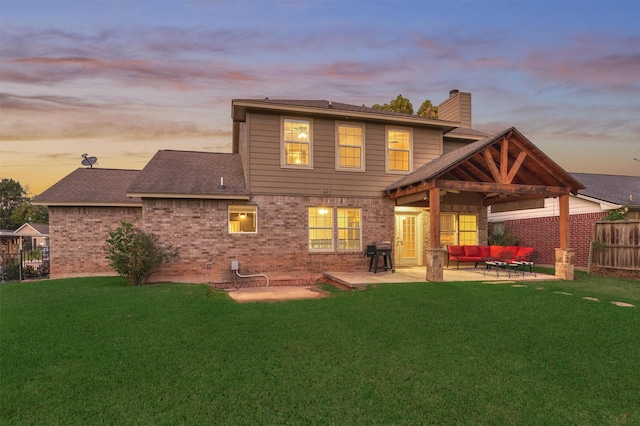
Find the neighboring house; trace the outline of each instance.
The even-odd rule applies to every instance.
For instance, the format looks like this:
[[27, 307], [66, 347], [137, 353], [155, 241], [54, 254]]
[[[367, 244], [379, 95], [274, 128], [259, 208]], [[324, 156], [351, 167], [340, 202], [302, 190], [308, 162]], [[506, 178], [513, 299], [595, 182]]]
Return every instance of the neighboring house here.
[[564, 196], [583, 187], [513, 128], [492, 136], [471, 129], [471, 95], [453, 90], [448, 99], [439, 106], [439, 120], [328, 101], [253, 99], [232, 100], [233, 125], [232, 154], [167, 150], [159, 151], [141, 171], [90, 168], [76, 170], [36, 198], [33, 203], [49, 206], [51, 233], [51, 278], [112, 273], [104, 258], [104, 241], [121, 220], [133, 221], [142, 228], [159, 236], [161, 242], [179, 247], [179, 257], [153, 275], [152, 281], [167, 281], [231, 283], [234, 279], [230, 261], [239, 260], [240, 274], [268, 274], [272, 283], [307, 284], [320, 278], [325, 271], [367, 270], [369, 262], [363, 252], [368, 243], [392, 241], [396, 266], [426, 266], [428, 271], [434, 257], [425, 249], [453, 244], [487, 244], [486, 205], [503, 200], [491, 193], [521, 194], [525, 197]]
[[[5, 260], [19, 252], [19, 238], [15, 235], [14, 230], [0, 229], [0, 265], [7, 261]], [[2, 278], [0, 275], [0, 280]]]
[[[570, 246], [575, 249], [575, 266], [587, 267], [590, 244], [592, 237], [594, 223], [600, 221], [613, 210], [626, 209], [625, 218], [629, 220], [640, 220], [640, 177], [581, 173], [569, 173], [586, 187], [570, 197], [571, 225], [570, 229], [571, 241]], [[536, 247], [539, 253], [538, 263], [554, 264], [554, 251], [557, 242], [547, 237], [558, 232], [559, 223], [558, 218], [559, 209], [557, 197], [536, 200], [516, 201], [491, 206], [488, 219], [495, 229], [503, 229], [514, 235], [518, 240], [519, 244]]]
[[25, 223], [13, 233], [16, 235], [22, 237], [23, 245], [32, 248], [45, 247], [49, 246], [49, 224]]

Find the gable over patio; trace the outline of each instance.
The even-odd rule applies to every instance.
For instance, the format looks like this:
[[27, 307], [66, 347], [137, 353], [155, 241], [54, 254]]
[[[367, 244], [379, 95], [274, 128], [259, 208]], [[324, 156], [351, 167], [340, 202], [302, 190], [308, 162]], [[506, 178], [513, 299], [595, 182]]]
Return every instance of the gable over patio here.
[[516, 129], [512, 127], [503, 131], [446, 154], [430, 162], [385, 188], [385, 193], [399, 205], [407, 204], [416, 200], [425, 200], [430, 210], [430, 247], [426, 250], [427, 280], [434, 281], [442, 281], [444, 252], [441, 248], [440, 235], [440, 194], [446, 192], [473, 192], [483, 195], [485, 206], [512, 200], [516, 197], [520, 199], [554, 197], [559, 197], [559, 210], [560, 232], [556, 257], [556, 274], [566, 279], [573, 279], [572, 251], [569, 247], [569, 194], [574, 194], [585, 187], [559, 166]]

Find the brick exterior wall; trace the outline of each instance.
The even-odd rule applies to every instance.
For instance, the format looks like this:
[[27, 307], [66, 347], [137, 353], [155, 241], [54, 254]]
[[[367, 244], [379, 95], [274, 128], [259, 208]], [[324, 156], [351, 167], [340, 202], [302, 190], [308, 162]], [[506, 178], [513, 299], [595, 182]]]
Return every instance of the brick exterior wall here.
[[[232, 260], [239, 260], [239, 273], [243, 275], [267, 274], [272, 285], [310, 284], [321, 278], [324, 271], [367, 271], [369, 259], [363, 255], [364, 247], [372, 241], [392, 240], [394, 235], [394, 203], [388, 199], [366, 199], [315, 197], [274, 196], [254, 196], [247, 204], [258, 205], [257, 234], [228, 234], [228, 201], [209, 200], [149, 199], [143, 200], [143, 228], [157, 234], [162, 242], [179, 248], [179, 257], [159, 270], [151, 277], [150, 281], [172, 281], [205, 283], [232, 284], [235, 278], [230, 268]], [[308, 249], [308, 207], [354, 207], [362, 209], [362, 250], [351, 252], [310, 253]], [[244, 279], [235, 277], [243, 285], [264, 285], [265, 279], [261, 277]], [[334, 228], [334, 243], [337, 237]]]
[[50, 275], [51, 279], [60, 278], [94, 276], [115, 275], [114, 271], [108, 266], [108, 261], [105, 257], [105, 242], [108, 237], [109, 232], [117, 228], [122, 220], [133, 223], [140, 219], [142, 208], [106, 207], [49, 207], [50, 239]]
[[[533, 246], [538, 252], [537, 264], [555, 265], [555, 249], [559, 244], [559, 217], [551, 217], [513, 220], [504, 221], [505, 230], [517, 237], [519, 246]], [[570, 216], [570, 248], [575, 249], [574, 266], [587, 268], [588, 263], [589, 247], [595, 222], [601, 221], [607, 212], [592, 213]]]
[[[114, 275], [105, 256], [104, 246], [109, 232], [118, 227], [122, 220], [139, 225], [144, 230], [158, 235], [161, 243], [173, 245], [179, 249], [178, 258], [165, 265], [150, 277], [150, 282], [170, 281], [175, 282], [213, 283], [225, 286], [235, 285], [234, 276], [231, 270], [231, 260], [239, 260], [239, 273], [243, 275], [267, 274], [272, 285], [311, 285], [329, 271], [368, 271], [369, 259], [363, 255], [366, 245], [376, 241], [394, 241], [394, 201], [384, 198], [368, 199], [364, 198], [274, 196], [254, 196], [245, 204], [258, 205], [257, 233], [233, 234], [228, 233], [228, 200], [166, 199], [144, 199], [142, 208], [96, 207], [50, 207], [51, 255], [51, 278], [108, 275]], [[362, 250], [354, 251], [336, 251], [328, 253], [308, 252], [308, 208], [319, 206], [330, 208], [352, 207], [361, 209]], [[479, 239], [486, 242], [486, 210], [480, 206], [442, 205], [443, 211], [475, 213], [479, 215]], [[265, 285], [264, 277], [245, 278], [235, 277], [236, 281], [244, 286]], [[428, 244], [428, 212], [425, 212], [423, 221], [425, 244]], [[337, 240], [337, 231], [334, 227], [334, 245]]]

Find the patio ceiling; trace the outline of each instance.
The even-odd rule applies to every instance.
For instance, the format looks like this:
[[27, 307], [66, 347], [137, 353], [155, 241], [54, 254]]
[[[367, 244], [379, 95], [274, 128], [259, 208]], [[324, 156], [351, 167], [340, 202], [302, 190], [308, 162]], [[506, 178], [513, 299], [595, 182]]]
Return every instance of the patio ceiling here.
[[584, 188], [581, 184], [548, 157], [514, 127], [501, 132], [446, 154], [428, 163], [386, 188], [385, 191], [391, 199], [414, 198], [418, 194], [426, 195], [430, 190], [438, 189], [442, 192], [473, 192], [481, 194], [484, 198], [484, 206], [516, 199], [555, 197], [575, 193]]

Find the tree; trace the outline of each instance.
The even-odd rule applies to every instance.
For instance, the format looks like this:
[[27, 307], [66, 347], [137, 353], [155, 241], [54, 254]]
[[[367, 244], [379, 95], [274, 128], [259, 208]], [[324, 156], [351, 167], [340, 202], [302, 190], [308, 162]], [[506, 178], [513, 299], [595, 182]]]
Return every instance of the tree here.
[[19, 182], [9, 178], [3, 178], [0, 182], [0, 229], [17, 229], [21, 224], [17, 226], [13, 225], [11, 219], [12, 212], [26, 201], [28, 201], [27, 194], [27, 188], [23, 188]]
[[45, 224], [49, 222], [48, 209], [44, 206], [34, 206], [29, 199], [12, 211], [9, 220], [10, 224], [9, 229], [18, 228], [25, 223], [36, 223]]
[[108, 254], [106, 258], [110, 260], [110, 265], [119, 275], [127, 277], [131, 285], [141, 285], [146, 283], [149, 277], [159, 266], [173, 258], [177, 257], [177, 249], [170, 246], [161, 246], [156, 235], [137, 229], [130, 223], [122, 221], [116, 230], [109, 233], [109, 238], [106, 242], [106, 250]]
[[[382, 105], [378, 104], [371, 105], [373, 109], [376, 109], [390, 111], [407, 114], [414, 114], [413, 106], [409, 99], [405, 98], [401, 94], [395, 99]], [[418, 111], [417, 115], [429, 118], [438, 119], [438, 107], [433, 105], [431, 101], [428, 99], [423, 102]]]
[[377, 109], [413, 115], [413, 107], [409, 99], [405, 98], [400, 94], [399, 94], [396, 99], [384, 104], [385, 105], [374, 104], [372, 107], [373, 109]]
[[418, 111], [417, 115], [422, 116], [428, 118], [437, 119], [438, 117], [438, 107], [433, 105], [431, 101], [431, 100], [428, 99], [423, 102]]

